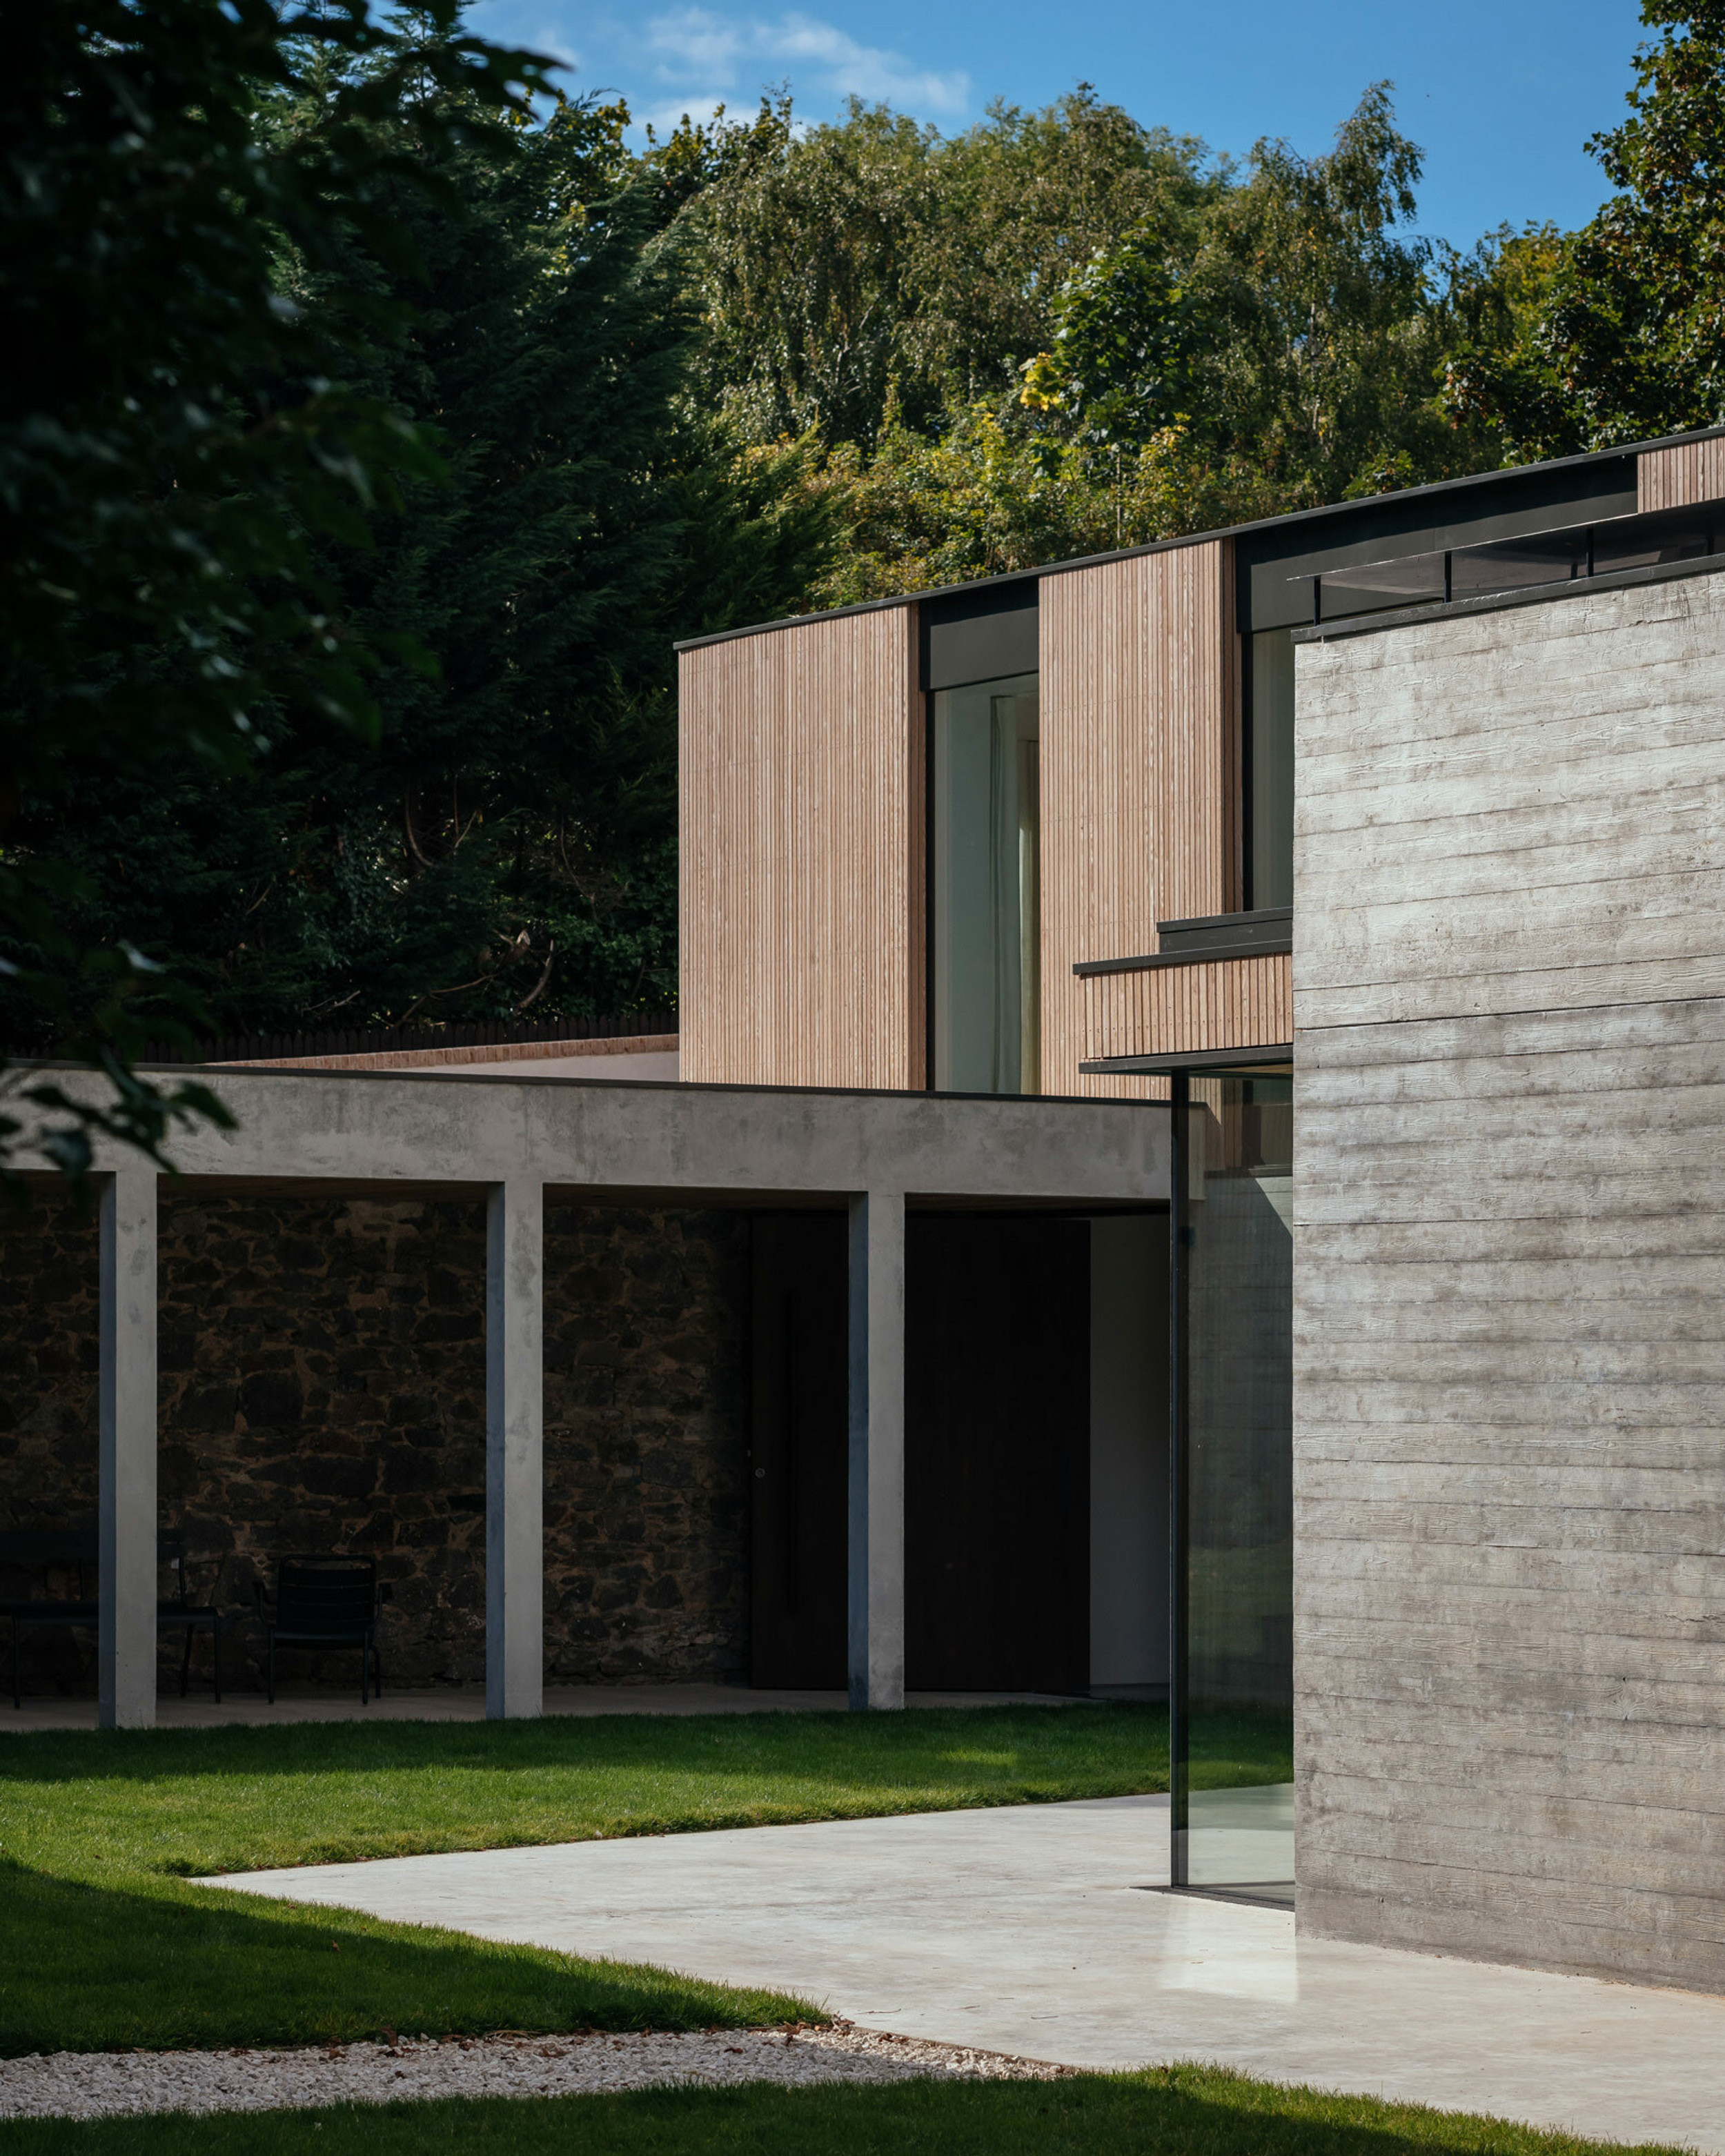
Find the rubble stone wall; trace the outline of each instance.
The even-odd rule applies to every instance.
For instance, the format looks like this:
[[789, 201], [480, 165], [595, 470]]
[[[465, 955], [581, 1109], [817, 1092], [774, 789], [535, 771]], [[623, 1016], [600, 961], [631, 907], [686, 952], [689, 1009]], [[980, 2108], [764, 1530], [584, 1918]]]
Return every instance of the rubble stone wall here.
[[[186, 1532], [194, 1599], [218, 1599], [224, 1615], [224, 1683], [258, 1681], [262, 1645], [253, 1590], [287, 1551], [374, 1552], [394, 1596], [382, 1622], [386, 1683], [478, 1683], [484, 1666], [484, 1217], [479, 1204], [263, 1194], [213, 1197], [162, 1188], [160, 1252], [160, 1523]], [[546, 1218], [546, 1677], [549, 1683], [742, 1677], [747, 1666], [747, 1358], [749, 1222], [737, 1212], [550, 1207]], [[28, 1219], [0, 1228], [0, 1528], [93, 1526], [97, 1507], [97, 1285], [95, 1227], [64, 1204], [38, 1199]], [[31, 1632], [22, 1641], [25, 1685], [35, 1691], [93, 1690], [95, 1639], [83, 1633]], [[283, 1653], [284, 1681], [347, 1685], [354, 1656]], [[164, 1681], [178, 1668], [178, 1635], [162, 1640]], [[194, 1681], [208, 1682], [208, 1645], [193, 1645]]]

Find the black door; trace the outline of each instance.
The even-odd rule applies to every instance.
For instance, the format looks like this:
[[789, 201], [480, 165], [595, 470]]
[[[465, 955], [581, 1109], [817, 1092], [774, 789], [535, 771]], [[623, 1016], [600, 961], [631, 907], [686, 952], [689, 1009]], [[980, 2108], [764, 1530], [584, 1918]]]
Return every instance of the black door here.
[[906, 1223], [906, 1687], [1084, 1692], [1089, 1678], [1089, 1224], [1045, 1218], [922, 1214]]
[[[1089, 1662], [1089, 1225], [1038, 1216], [912, 1214], [906, 1224], [906, 1684], [913, 1689], [1084, 1691]], [[759, 1686], [841, 1689], [846, 1681], [847, 1223], [835, 1214], [757, 1215], [754, 1226], [752, 1452], [752, 1682]]]
[[799, 1213], [757, 1215], [753, 1226], [752, 1396], [752, 1684], [763, 1688], [843, 1688], [846, 1683], [847, 1293], [848, 1224], [842, 1215]]

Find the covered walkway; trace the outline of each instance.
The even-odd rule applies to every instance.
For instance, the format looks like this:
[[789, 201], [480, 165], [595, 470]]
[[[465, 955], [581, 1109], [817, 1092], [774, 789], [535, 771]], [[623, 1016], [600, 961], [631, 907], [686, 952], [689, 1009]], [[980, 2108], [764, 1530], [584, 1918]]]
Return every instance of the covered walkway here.
[[[905, 1699], [905, 1250], [906, 1213], [927, 1210], [1140, 1210], [1167, 1200], [1169, 1152], [1166, 1112], [1155, 1103], [648, 1084], [497, 1075], [239, 1070], [206, 1074], [238, 1121], [231, 1132], [201, 1127], [172, 1141], [182, 1188], [220, 1194], [259, 1191], [484, 1199], [485, 1208], [485, 1712], [498, 1718], [544, 1712], [543, 1485], [544, 1219], [559, 1203], [842, 1209], [849, 1214], [848, 1676], [851, 1706], [892, 1708]], [[157, 1182], [148, 1163], [116, 1154], [100, 1160], [100, 1721], [104, 1727], [149, 1727], [157, 1719]], [[69, 1091], [93, 1082], [68, 1071]]]

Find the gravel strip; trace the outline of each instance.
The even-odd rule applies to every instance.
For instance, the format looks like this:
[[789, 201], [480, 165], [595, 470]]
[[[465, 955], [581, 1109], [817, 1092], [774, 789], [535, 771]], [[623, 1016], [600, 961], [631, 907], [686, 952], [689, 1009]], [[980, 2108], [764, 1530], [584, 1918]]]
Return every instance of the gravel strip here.
[[522, 2032], [286, 2050], [38, 2055], [0, 2061], [0, 2118], [172, 2112], [249, 2111], [338, 2103], [464, 2097], [527, 2097], [614, 2092], [678, 2082], [716, 2087], [763, 2081], [788, 2084], [882, 2082], [917, 2077], [1047, 2079], [1075, 2071], [1051, 2064], [865, 2030], [841, 2021], [829, 2026], [699, 2032], [548, 2036]]

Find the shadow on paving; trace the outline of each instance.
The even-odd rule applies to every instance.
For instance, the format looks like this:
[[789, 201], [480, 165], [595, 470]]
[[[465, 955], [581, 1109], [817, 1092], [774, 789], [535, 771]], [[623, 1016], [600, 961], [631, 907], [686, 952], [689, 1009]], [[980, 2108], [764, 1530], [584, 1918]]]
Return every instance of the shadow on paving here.
[[485, 1942], [459, 1933], [388, 1923], [354, 1912], [307, 1908], [164, 1881], [128, 1890], [60, 1879], [0, 1859], [0, 2056], [61, 2050], [210, 2047], [341, 2041], [395, 2032], [466, 2033], [497, 2030], [675, 2029], [818, 2019], [806, 2004], [787, 1995], [709, 1984], [658, 1969], [569, 1957], [547, 1949]]
[[[344, 2107], [315, 2112], [234, 2114], [193, 2121], [174, 2116], [76, 2124], [66, 2122], [15, 2123], [9, 2131], [16, 2156], [177, 2156], [190, 2140], [202, 2149], [244, 2147], [249, 2156], [418, 2156], [423, 2150], [495, 2150], [506, 2156], [1394, 2156], [1412, 2151], [1476, 2152], [1476, 2156], [1606, 2156], [1602, 2145], [1492, 2121], [1252, 2082], [1226, 2072], [1180, 2067], [1130, 2076], [1080, 2076], [1053, 2082], [911, 2083], [885, 2087], [654, 2091], [628, 2096]], [[1630, 2151], [1614, 2144], [1613, 2156], [1676, 2156], [1676, 2151]]]

